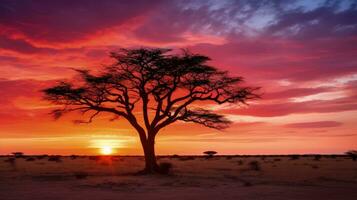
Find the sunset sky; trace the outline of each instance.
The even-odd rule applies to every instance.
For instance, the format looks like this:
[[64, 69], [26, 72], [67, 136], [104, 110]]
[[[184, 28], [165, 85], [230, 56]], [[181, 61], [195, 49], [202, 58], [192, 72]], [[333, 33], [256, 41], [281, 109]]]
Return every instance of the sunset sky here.
[[221, 106], [205, 105], [227, 115], [234, 122], [228, 130], [220, 131], [189, 123], [178, 123], [164, 129], [158, 136], [157, 143], [157, 154], [199, 154], [207, 150], [214, 150], [222, 154], [280, 154], [303, 153], [340, 153], [357, 147], [357, 1], [289, 1], [222, 1], [147, 1], [133, 0], [127, 1], [63, 0], [59, 1], [39, 0], [0, 0], [0, 154], [8, 154], [14, 151], [22, 151], [28, 154], [97, 154], [100, 147], [107, 146], [114, 148], [116, 154], [142, 154], [137, 134], [125, 121], [108, 121], [113, 116], [102, 114], [90, 124], [73, 124], [81, 115], [70, 115], [56, 121], [48, 114], [53, 106], [42, 99], [40, 90], [55, 84], [57, 80], [70, 79], [75, 75], [72, 69], [97, 69], [101, 64], [110, 62], [109, 52], [120, 48], [153, 47], [178, 49], [186, 48], [193, 52], [208, 55], [213, 60], [209, 63], [234, 75], [244, 76], [247, 84], [262, 87], [262, 99], [251, 102], [249, 107], [231, 105]]

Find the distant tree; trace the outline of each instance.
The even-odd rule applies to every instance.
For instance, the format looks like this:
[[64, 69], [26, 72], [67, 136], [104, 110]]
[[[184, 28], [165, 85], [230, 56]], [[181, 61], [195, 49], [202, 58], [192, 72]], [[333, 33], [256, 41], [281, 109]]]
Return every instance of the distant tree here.
[[208, 156], [208, 158], [214, 157], [213, 156], [216, 154], [218, 153], [215, 151], [204, 151], [206, 152], [202, 152]]
[[12, 154], [15, 156], [13, 157], [20, 158], [24, 156], [24, 153], [22, 152], [13, 152]]
[[352, 150], [345, 152], [345, 154], [351, 157], [353, 161], [356, 161], [357, 159], [357, 150]]
[[247, 104], [247, 100], [258, 98], [256, 92], [258, 88], [240, 86], [244, 78], [229, 76], [226, 71], [221, 71], [214, 67], [207, 64], [210, 59], [206, 56], [185, 51], [180, 54], [173, 54], [167, 49], [156, 49], [141, 48], [137, 49], [124, 49], [110, 53], [115, 62], [111, 65], [103, 67], [102, 71], [94, 74], [87, 70], [77, 70], [81, 79], [74, 82], [62, 82], [52, 87], [43, 90], [46, 99], [58, 105], [64, 105], [61, 109], [52, 110], [54, 117], [58, 118], [67, 112], [76, 111], [90, 114], [88, 121], [76, 121], [80, 122], [89, 122], [100, 113], [110, 113], [115, 115], [114, 119], [121, 118], [127, 120], [139, 135], [145, 156], [145, 168], [143, 172], [148, 173], [161, 172], [156, 160], [154, 145], [157, 134], [165, 127], [178, 121], [197, 123], [210, 128], [219, 129], [227, 128], [231, 122], [222, 115], [216, 113], [212, 110], [203, 108], [202, 102], [209, 102], [217, 104], [232, 103]]

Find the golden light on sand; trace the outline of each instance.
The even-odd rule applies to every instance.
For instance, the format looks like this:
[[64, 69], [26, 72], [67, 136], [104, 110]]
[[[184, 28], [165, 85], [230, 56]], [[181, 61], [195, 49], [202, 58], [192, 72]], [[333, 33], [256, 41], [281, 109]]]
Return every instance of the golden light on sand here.
[[108, 146], [103, 146], [102, 148], [101, 146], [100, 152], [101, 154], [106, 155], [110, 155], [114, 152], [113, 151], [112, 147]]

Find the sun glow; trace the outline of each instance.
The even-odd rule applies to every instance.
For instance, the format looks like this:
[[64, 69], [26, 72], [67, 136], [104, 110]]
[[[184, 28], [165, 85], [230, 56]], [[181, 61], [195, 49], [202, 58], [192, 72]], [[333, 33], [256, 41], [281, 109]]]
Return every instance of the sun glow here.
[[106, 155], [110, 155], [114, 152], [113, 151], [112, 147], [108, 146], [103, 146], [102, 148], [101, 146], [100, 152], [101, 154]]
[[96, 151], [102, 155], [112, 155], [118, 152], [117, 151], [117, 150], [125, 146], [125, 141], [122, 139], [93, 139], [89, 142], [92, 143], [88, 146], [91, 148], [96, 149]]

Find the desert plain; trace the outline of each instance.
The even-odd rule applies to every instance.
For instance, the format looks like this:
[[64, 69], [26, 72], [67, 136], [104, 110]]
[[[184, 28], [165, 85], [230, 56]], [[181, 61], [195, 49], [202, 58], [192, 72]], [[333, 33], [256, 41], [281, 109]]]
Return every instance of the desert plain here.
[[134, 156], [61, 156], [56, 158], [45, 156], [25, 156], [17, 159], [10, 156], [0, 156], [0, 200], [106, 200], [123, 199], [127, 200], [138, 199], [150, 200], [155, 199], [186, 200], [235, 199], [244, 200], [259, 199], [276, 200], [285, 199], [296, 200], [300, 199], [349, 200], [357, 200], [357, 162], [346, 156], [339, 155], [307, 156], [292, 155], [288, 156], [217, 156], [210, 158], [199, 156], [162, 156], [158, 158], [158, 163], [172, 163], [172, 170], [167, 175], [141, 175], [135, 174], [144, 167], [144, 157]]

